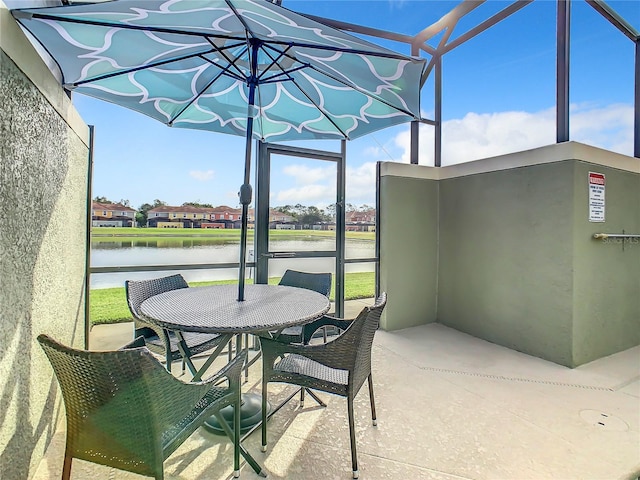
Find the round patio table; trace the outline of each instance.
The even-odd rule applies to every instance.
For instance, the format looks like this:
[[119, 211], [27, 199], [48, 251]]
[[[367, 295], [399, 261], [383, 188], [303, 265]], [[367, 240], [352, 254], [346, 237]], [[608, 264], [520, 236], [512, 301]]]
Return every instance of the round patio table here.
[[[143, 315], [151, 322], [174, 332], [181, 337], [181, 332], [192, 332], [226, 334], [230, 336], [247, 333], [276, 332], [288, 327], [310, 322], [324, 315], [329, 310], [330, 304], [328, 297], [314, 291], [288, 286], [255, 284], [245, 286], [245, 300], [237, 301], [237, 285], [223, 285], [178, 289], [153, 296], [143, 302], [140, 308]], [[259, 395], [243, 394], [243, 403], [241, 411], [241, 431], [251, 430], [261, 419], [261, 399]], [[205, 426], [217, 433], [224, 433], [214, 416], [213, 417], [205, 422]], [[213, 354], [194, 376], [194, 381], [198, 381], [214, 359]], [[224, 416], [232, 416], [231, 410]]]
[[256, 284], [245, 286], [245, 300], [237, 301], [237, 285], [221, 285], [180, 289], [170, 291], [151, 297], [142, 303], [140, 308], [143, 315], [153, 323], [173, 331], [227, 334], [254, 333], [274, 331], [301, 324], [317, 319], [329, 310], [330, 304], [327, 297], [314, 291], [295, 287]]

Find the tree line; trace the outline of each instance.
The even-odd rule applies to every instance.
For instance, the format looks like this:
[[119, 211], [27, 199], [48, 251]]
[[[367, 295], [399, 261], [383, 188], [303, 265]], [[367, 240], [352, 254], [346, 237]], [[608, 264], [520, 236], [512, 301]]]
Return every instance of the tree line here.
[[[330, 222], [334, 220], [335, 216], [335, 204], [330, 205], [325, 209], [319, 208], [315, 206], [307, 206], [300, 204], [294, 205], [285, 205], [271, 208], [294, 218], [294, 222], [309, 225], [324, 222]], [[148, 212], [156, 207], [167, 206], [169, 205], [160, 199], [156, 199], [151, 203], [144, 203], [137, 208], [136, 217], [135, 219], [138, 226], [146, 226], [148, 217]], [[118, 202], [113, 201], [103, 196], [97, 196], [92, 200], [95, 202], [109, 204], [120, 204], [131, 208], [129, 200], [123, 198]], [[374, 207], [364, 204], [360, 206], [356, 206], [350, 203], [346, 203], [346, 212], [366, 212], [374, 209]], [[212, 204], [196, 202], [185, 202], [180, 206], [189, 206], [207, 208], [213, 208]]]

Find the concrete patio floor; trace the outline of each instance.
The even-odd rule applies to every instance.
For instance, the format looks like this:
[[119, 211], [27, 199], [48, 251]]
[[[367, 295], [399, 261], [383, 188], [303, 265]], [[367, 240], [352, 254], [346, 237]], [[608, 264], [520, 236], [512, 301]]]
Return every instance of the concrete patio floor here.
[[[378, 331], [373, 350], [373, 371], [379, 425], [372, 427], [367, 389], [363, 387], [356, 400], [356, 424], [360, 479], [567, 479], [637, 479], [640, 474], [640, 346], [574, 369], [570, 369], [472, 337], [437, 323], [394, 332]], [[345, 399], [320, 393], [328, 408], [320, 408], [309, 398], [301, 410], [296, 397], [269, 421], [269, 451], [261, 452], [259, 431], [244, 441], [248, 451], [265, 467], [270, 479], [350, 479], [351, 469]], [[165, 462], [166, 479], [211, 480], [232, 478], [232, 450], [229, 440], [200, 429]], [[33, 480], [60, 479], [64, 447], [64, 425], [60, 426]], [[71, 479], [135, 480], [144, 477], [74, 459]], [[97, 349], [118, 347], [132, 336], [131, 323], [93, 328], [91, 347]], [[260, 366], [255, 365], [243, 390], [259, 392]], [[292, 390], [289, 386], [269, 385], [270, 398], [275, 401]], [[244, 463], [240, 478], [249, 479], [260, 478]], [[353, 303], [347, 313], [359, 310], [364, 303]]]

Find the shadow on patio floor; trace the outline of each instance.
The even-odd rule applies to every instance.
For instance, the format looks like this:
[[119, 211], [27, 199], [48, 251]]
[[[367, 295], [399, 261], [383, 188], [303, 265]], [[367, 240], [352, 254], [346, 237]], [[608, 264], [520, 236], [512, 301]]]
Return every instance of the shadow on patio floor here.
[[[394, 332], [377, 332], [373, 354], [374, 383], [379, 426], [371, 425], [367, 388], [362, 389], [356, 400], [356, 424], [360, 475], [362, 479], [406, 478], [411, 479], [635, 479], [640, 475], [640, 346], [574, 369], [570, 369], [490, 343], [435, 323]], [[246, 440], [245, 446], [266, 469], [271, 479], [350, 479], [351, 471], [345, 399], [320, 393], [329, 406], [320, 408], [309, 398], [301, 410], [296, 397], [269, 422], [269, 450], [261, 454], [259, 431]], [[228, 440], [200, 429], [165, 462], [166, 479], [209, 480], [232, 478], [232, 450]], [[64, 428], [59, 429], [33, 480], [60, 479], [64, 446]], [[132, 480], [146, 478], [74, 459], [71, 479]], [[131, 336], [131, 324], [111, 325], [111, 341], [121, 344]], [[253, 367], [244, 391], [259, 391], [259, 364]], [[284, 395], [291, 387], [270, 386], [271, 399]], [[260, 478], [246, 465], [242, 466], [241, 478]]]

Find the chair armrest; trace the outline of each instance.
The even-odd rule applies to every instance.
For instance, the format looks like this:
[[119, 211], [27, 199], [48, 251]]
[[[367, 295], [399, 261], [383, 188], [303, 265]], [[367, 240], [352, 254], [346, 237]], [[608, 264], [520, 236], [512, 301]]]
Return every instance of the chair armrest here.
[[[162, 437], [161, 447], [164, 454], [168, 455], [190, 434], [215, 410], [233, 404], [240, 399], [240, 386], [244, 355], [240, 354], [218, 372], [203, 382], [188, 382], [172, 376], [146, 349], [138, 349], [143, 356], [149, 356], [145, 361], [149, 368], [142, 378], [132, 380], [129, 388], [122, 390], [123, 400], [131, 404], [130, 392], [143, 391], [151, 400], [146, 406], [150, 420], [158, 432], [158, 441]], [[215, 383], [221, 379], [228, 379], [228, 385], [219, 385]]]
[[[189, 382], [176, 378], [168, 372], [158, 363], [159, 368], [157, 380], [152, 383], [152, 396], [156, 401], [155, 410], [156, 418], [161, 420], [163, 425], [171, 425], [181, 420], [190, 414], [194, 407], [198, 405], [199, 401], [214, 389], [226, 390], [228, 395], [239, 394], [240, 390], [241, 374], [246, 352], [242, 352], [218, 372], [205, 380], [198, 382]], [[225, 387], [217, 385], [221, 379], [228, 379], [229, 385]], [[152, 360], [157, 363], [157, 359]]]
[[137, 337], [132, 341], [120, 347], [118, 350], [125, 350], [135, 348], [146, 347], [146, 343], [145, 338], [141, 335]]
[[353, 320], [349, 319], [340, 319], [336, 317], [326, 315], [318, 319], [303, 325], [303, 343], [307, 344], [311, 339], [316, 331], [321, 328], [327, 326], [334, 326], [342, 330], [346, 330]]
[[277, 358], [283, 357], [287, 354], [296, 354], [301, 355], [331, 368], [344, 369], [349, 370], [354, 364], [357, 350], [356, 346], [349, 337], [344, 336], [340, 336], [328, 342], [315, 345], [293, 344], [287, 344], [263, 337], [259, 337], [261, 345], [263, 357], [263, 364], [265, 371], [272, 370], [274, 364]]

